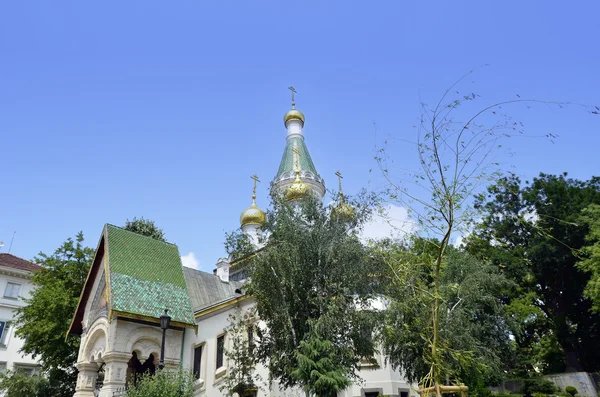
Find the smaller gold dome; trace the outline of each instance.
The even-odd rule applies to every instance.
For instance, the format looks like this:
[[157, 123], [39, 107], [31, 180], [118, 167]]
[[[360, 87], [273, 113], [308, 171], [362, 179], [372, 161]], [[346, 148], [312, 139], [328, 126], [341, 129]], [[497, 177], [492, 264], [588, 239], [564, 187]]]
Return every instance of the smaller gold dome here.
[[256, 205], [255, 201], [255, 197], [253, 197], [252, 203], [250, 207], [243, 211], [240, 217], [240, 222], [242, 227], [250, 224], [259, 225], [263, 225], [266, 221], [266, 214]]
[[285, 124], [287, 127], [287, 122], [293, 120], [297, 120], [301, 121], [303, 127], [304, 125], [305, 119], [304, 114], [300, 111], [294, 108], [293, 108], [284, 115], [284, 126]]
[[355, 217], [355, 209], [350, 205], [342, 201], [337, 206], [333, 208], [332, 213], [332, 217], [339, 220], [344, 221], [348, 221]]
[[293, 201], [302, 199], [306, 197], [310, 194], [311, 188], [304, 183], [300, 178], [297, 171], [296, 176], [294, 181], [287, 189], [285, 193], [285, 199], [289, 201]]

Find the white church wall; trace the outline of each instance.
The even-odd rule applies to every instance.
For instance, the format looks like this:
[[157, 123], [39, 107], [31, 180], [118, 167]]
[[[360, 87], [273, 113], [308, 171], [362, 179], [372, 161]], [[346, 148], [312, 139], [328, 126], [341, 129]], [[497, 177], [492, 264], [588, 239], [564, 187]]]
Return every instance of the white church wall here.
[[412, 391], [411, 386], [408, 382], [404, 380], [402, 374], [398, 371], [393, 370], [390, 366], [385, 363], [385, 356], [379, 352], [373, 357], [377, 360], [377, 365], [370, 364], [361, 366], [359, 373], [361, 379], [339, 395], [339, 397], [364, 397], [365, 393], [378, 391], [381, 395], [399, 397], [418, 396]]
[[[220, 388], [227, 373], [227, 363], [220, 370], [216, 368], [217, 339], [229, 325], [229, 315], [234, 313], [239, 306], [243, 312], [252, 307], [253, 303], [251, 299], [247, 299], [236, 305], [232, 305], [197, 319], [198, 329], [198, 336], [188, 330], [185, 335], [184, 344], [183, 365], [187, 368], [193, 368], [194, 349], [198, 346], [202, 346], [202, 356], [200, 378], [196, 383], [196, 396], [201, 397], [221, 396]], [[384, 354], [376, 353], [377, 366], [363, 366], [359, 373], [361, 380], [339, 394], [339, 397], [364, 397], [366, 392], [372, 392], [379, 391], [381, 396], [408, 397], [417, 395], [411, 389], [411, 385], [404, 380], [401, 373], [393, 370], [390, 366], [385, 364]], [[268, 370], [263, 366], [258, 366], [256, 372], [263, 381], [257, 397], [305, 397], [304, 392], [298, 389], [279, 390], [277, 383], [271, 384], [270, 391], [267, 384], [268, 378]], [[225, 344], [227, 349], [228, 343], [225, 337]]]

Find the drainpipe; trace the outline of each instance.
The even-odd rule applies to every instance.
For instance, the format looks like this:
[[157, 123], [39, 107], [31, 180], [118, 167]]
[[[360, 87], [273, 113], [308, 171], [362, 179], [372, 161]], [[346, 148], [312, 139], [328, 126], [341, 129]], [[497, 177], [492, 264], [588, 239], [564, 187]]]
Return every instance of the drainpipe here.
[[181, 347], [180, 360], [180, 364], [183, 368], [183, 364], [184, 346], [184, 341], [186, 328], [183, 328], [182, 339]]

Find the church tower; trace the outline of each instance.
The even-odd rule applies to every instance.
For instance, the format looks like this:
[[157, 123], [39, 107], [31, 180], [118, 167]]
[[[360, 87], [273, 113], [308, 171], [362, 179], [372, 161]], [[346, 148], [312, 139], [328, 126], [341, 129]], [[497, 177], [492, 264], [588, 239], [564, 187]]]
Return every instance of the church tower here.
[[324, 181], [317, 172], [309, 153], [304, 139], [303, 130], [305, 119], [304, 114], [295, 107], [295, 96], [296, 91], [293, 86], [288, 88], [292, 91], [292, 109], [287, 112], [284, 116], [284, 124], [287, 130], [286, 144], [280, 165], [277, 173], [271, 184], [271, 195], [277, 195], [281, 194], [291, 201], [301, 198], [304, 193], [305, 188], [314, 193], [321, 201], [325, 194], [325, 186]]

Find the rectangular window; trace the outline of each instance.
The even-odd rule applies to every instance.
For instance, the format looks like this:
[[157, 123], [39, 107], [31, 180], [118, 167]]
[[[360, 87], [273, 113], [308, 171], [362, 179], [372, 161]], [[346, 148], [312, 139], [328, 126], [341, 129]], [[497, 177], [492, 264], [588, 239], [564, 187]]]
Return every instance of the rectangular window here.
[[365, 397], [379, 397], [380, 395], [378, 391], [374, 391], [376, 392], [365, 392]]
[[21, 285], [16, 283], [8, 282], [4, 293], [4, 297], [7, 298], [16, 299], [19, 297], [20, 289]]
[[30, 376], [38, 374], [39, 372], [37, 367], [25, 366], [16, 366], [15, 364], [15, 371], [22, 374]]
[[407, 391], [400, 391], [400, 397], [409, 397], [409, 392]]
[[255, 344], [254, 339], [254, 330], [253, 326], [249, 326], [247, 329], [248, 343], [248, 349], [250, 353], [253, 353]]
[[10, 332], [10, 322], [6, 321], [0, 321], [0, 345], [6, 346], [5, 345], [7, 344], [9, 332]]
[[217, 369], [223, 367], [224, 359], [224, 349], [225, 335], [222, 335], [217, 338], [217, 344], [216, 363], [216, 367]]
[[203, 345], [199, 345], [194, 348], [193, 372], [195, 377], [195, 379], [200, 379], [201, 373], [201, 369], [202, 353]]
[[6, 373], [7, 369], [7, 363], [5, 362], [0, 362], [0, 374], [2, 374]]

